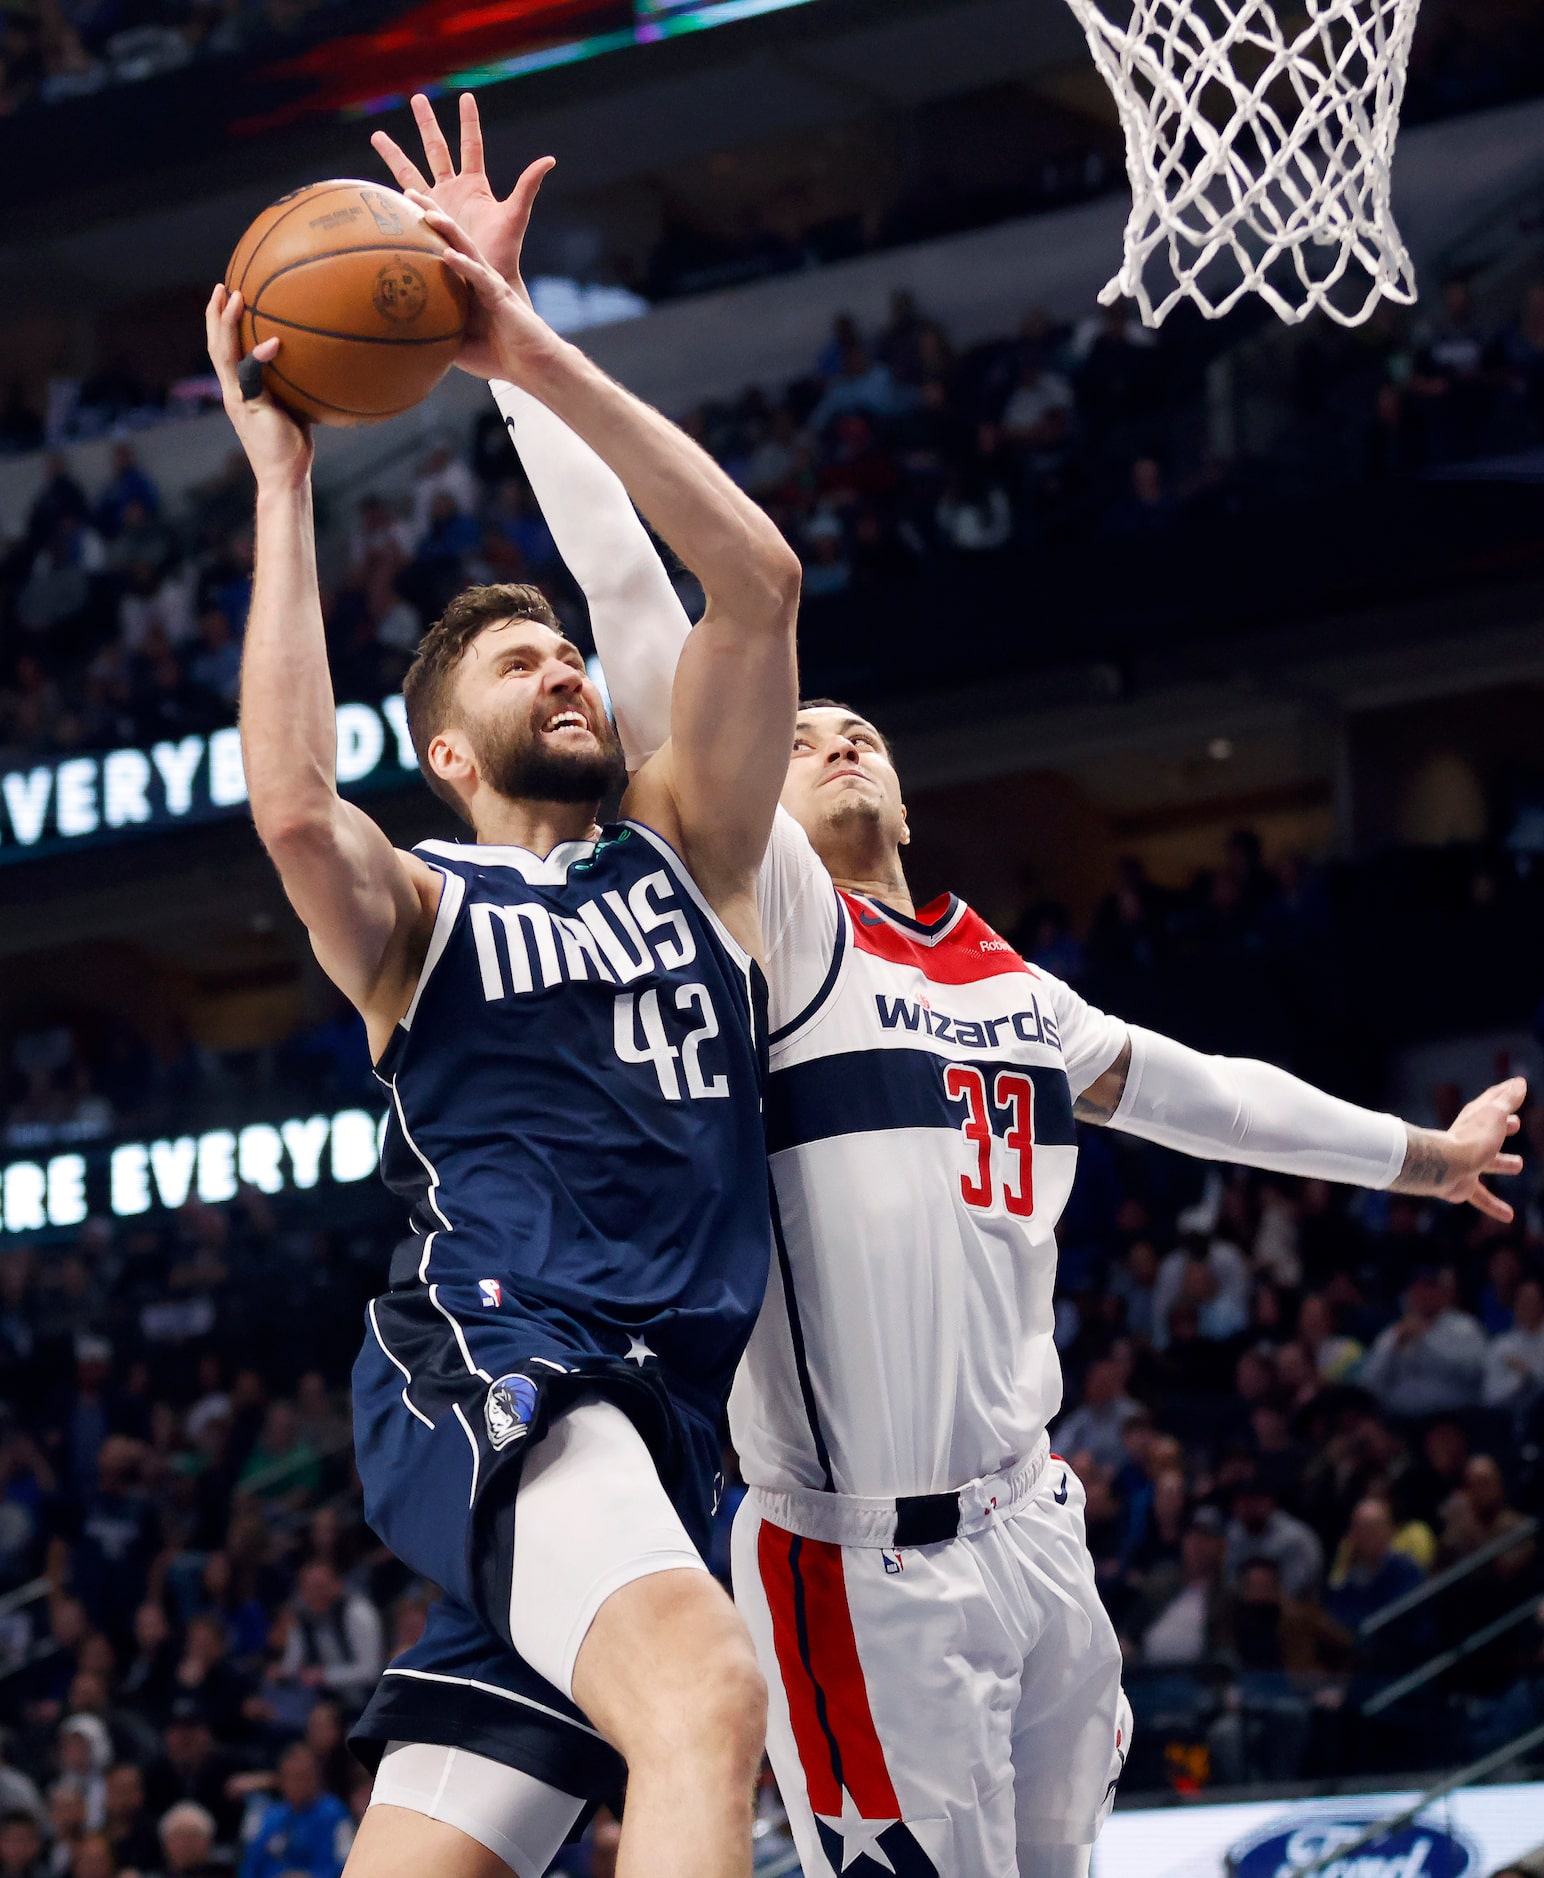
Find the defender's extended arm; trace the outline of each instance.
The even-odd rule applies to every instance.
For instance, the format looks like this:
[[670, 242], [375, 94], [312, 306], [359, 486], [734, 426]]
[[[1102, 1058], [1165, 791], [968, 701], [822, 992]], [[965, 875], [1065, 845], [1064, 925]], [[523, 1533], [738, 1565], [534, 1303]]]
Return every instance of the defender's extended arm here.
[[1512, 1208], [1483, 1185], [1481, 1175], [1519, 1173], [1521, 1158], [1501, 1149], [1521, 1125], [1516, 1110], [1527, 1091], [1523, 1078], [1512, 1078], [1471, 1101], [1448, 1130], [1429, 1130], [1342, 1101], [1265, 1062], [1205, 1055], [1158, 1034], [1131, 1025], [1128, 1044], [1118, 1060], [1079, 1098], [1078, 1115], [1182, 1152], [1292, 1175], [1468, 1202], [1497, 1220], [1511, 1220]]
[[639, 769], [670, 736], [671, 695], [677, 665], [692, 628], [665, 568], [620, 479], [573, 430], [530, 393], [506, 380], [494, 379], [490, 388], [558, 549], [588, 602], [594, 639], [630, 772]]

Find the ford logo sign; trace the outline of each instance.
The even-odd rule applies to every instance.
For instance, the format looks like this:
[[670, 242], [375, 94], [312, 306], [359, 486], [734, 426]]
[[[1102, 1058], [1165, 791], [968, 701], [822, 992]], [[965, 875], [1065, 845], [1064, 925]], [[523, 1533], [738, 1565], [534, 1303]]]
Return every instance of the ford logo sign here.
[[1319, 1868], [1319, 1878], [1464, 1878], [1476, 1867], [1473, 1850], [1463, 1839], [1447, 1829], [1420, 1823], [1404, 1825], [1363, 1845], [1344, 1859], [1335, 1857], [1340, 1848], [1349, 1847], [1375, 1822], [1374, 1818], [1335, 1814], [1279, 1821], [1232, 1848], [1226, 1865], [1233, 1878], [1294, 1878], [1310, 1868]]

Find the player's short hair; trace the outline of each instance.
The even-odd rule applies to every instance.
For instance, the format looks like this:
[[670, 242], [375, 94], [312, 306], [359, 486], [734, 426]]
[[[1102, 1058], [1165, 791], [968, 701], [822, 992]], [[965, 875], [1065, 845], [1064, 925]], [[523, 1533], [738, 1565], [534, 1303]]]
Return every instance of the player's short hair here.
[[797, 709], [801, 713], [814, 710], [838, 710], [871, 726], [879, 737], [887, 757], [893, 759], [893, 753], [887, 737], [867, 715], [842, 701], [825, 697], [800, 699]]
[[409, 733], [421, 771], [430, 789], [470, 824], [471, 819], [455, 789], [434, 774], [428, 760], [428, 748], [447, 721], [455, 673], [468, 646], [486, 627], [510, 619], [530, 619], [562, 632], [556, 613], [539, 588], [525, 583], [497, 583], [470, 587], [455, 597], [424, 634], [402, 686]]

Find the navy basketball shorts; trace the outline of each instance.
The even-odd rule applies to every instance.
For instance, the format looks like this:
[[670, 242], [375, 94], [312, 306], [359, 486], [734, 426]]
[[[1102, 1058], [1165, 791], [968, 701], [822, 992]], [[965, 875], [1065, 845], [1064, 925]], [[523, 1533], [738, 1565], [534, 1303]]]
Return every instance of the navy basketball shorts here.
[[[539, 1872], [545, 1834], [562, 1806], [519, 1802], [519, 1780], [503, 1783], [479, 1763], [515, 1771], [572, 1799], [570, 1826], [586, 1803], [615, 1797], [624, 1777], [620, 1759], [571, 1700], [573, 1664], [593, 1618], [609, 1595], [639, 1578], [668, 1569], [702, 1570], [719, 1462], [718, 1430], [707, 1402], [687, 1400], [653, 1360], [633, 1366], [596, 1351], [575, 1325], [506, 1307], [496, 1325], [464, 1319], [438, 1287], [387, 1294], [370, 1305], [367, 1338], [354, 1372], [356, 1454], [369, 1524], [407, 1566], [442, 1590], [419, 1642], [393, 1660], [349, 1740], [362, 1760], [381, 1771], [377, 1799], [465, 1824], [475, 1814], [494, 1828], [472, 1833], [519, 1871], [526, 1862]], [[460, 1774], [432, 1777], [423, 1756], [402, 1758], [400, 1744], [458, 1750]], [[512, 1862], [502, 1844], [520, 1846], [523, 1860]]]

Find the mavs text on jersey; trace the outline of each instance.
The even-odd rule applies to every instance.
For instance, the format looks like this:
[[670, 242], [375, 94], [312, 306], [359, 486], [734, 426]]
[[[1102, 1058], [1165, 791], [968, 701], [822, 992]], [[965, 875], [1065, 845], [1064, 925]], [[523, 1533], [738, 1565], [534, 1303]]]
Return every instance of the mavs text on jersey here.
[[411, 1231], [394, 1254], [388, 1291], [373, 1300], [354, 1378], [356, 1452], [369, 1524], [409, 1568], [444, 1590], [423, 1640], [393, 1662], [352, 1738], [369, 1755], [393, 1741], [443, 1742], [508, 1760], [511, 1735], [525, 1740], [518, 1764], [571, 1792], [599, 1795], [614, 1786], [621, 1764], [573, 1705], [518, 1657], [510, 1641], [510, 1574], [518, 1480], [525, 1456], [559, 1410], [595, 1395], [620, 1406], [642, 1435], [687, 1531], [704, 1548], [713, 1507], [725, 1397], [765, 1291], [771, 1244], [762, 1114], [765, 991], [759, 969], [721, 924], [668, 844], [639, 823], [620, 823], [541, 858], [521, 848], [429, 841], [416, 851], [445, 876], [437, 918], [414, 997], [376, 1071], [390, 1094], [381, 1172], [408, 1205]]

